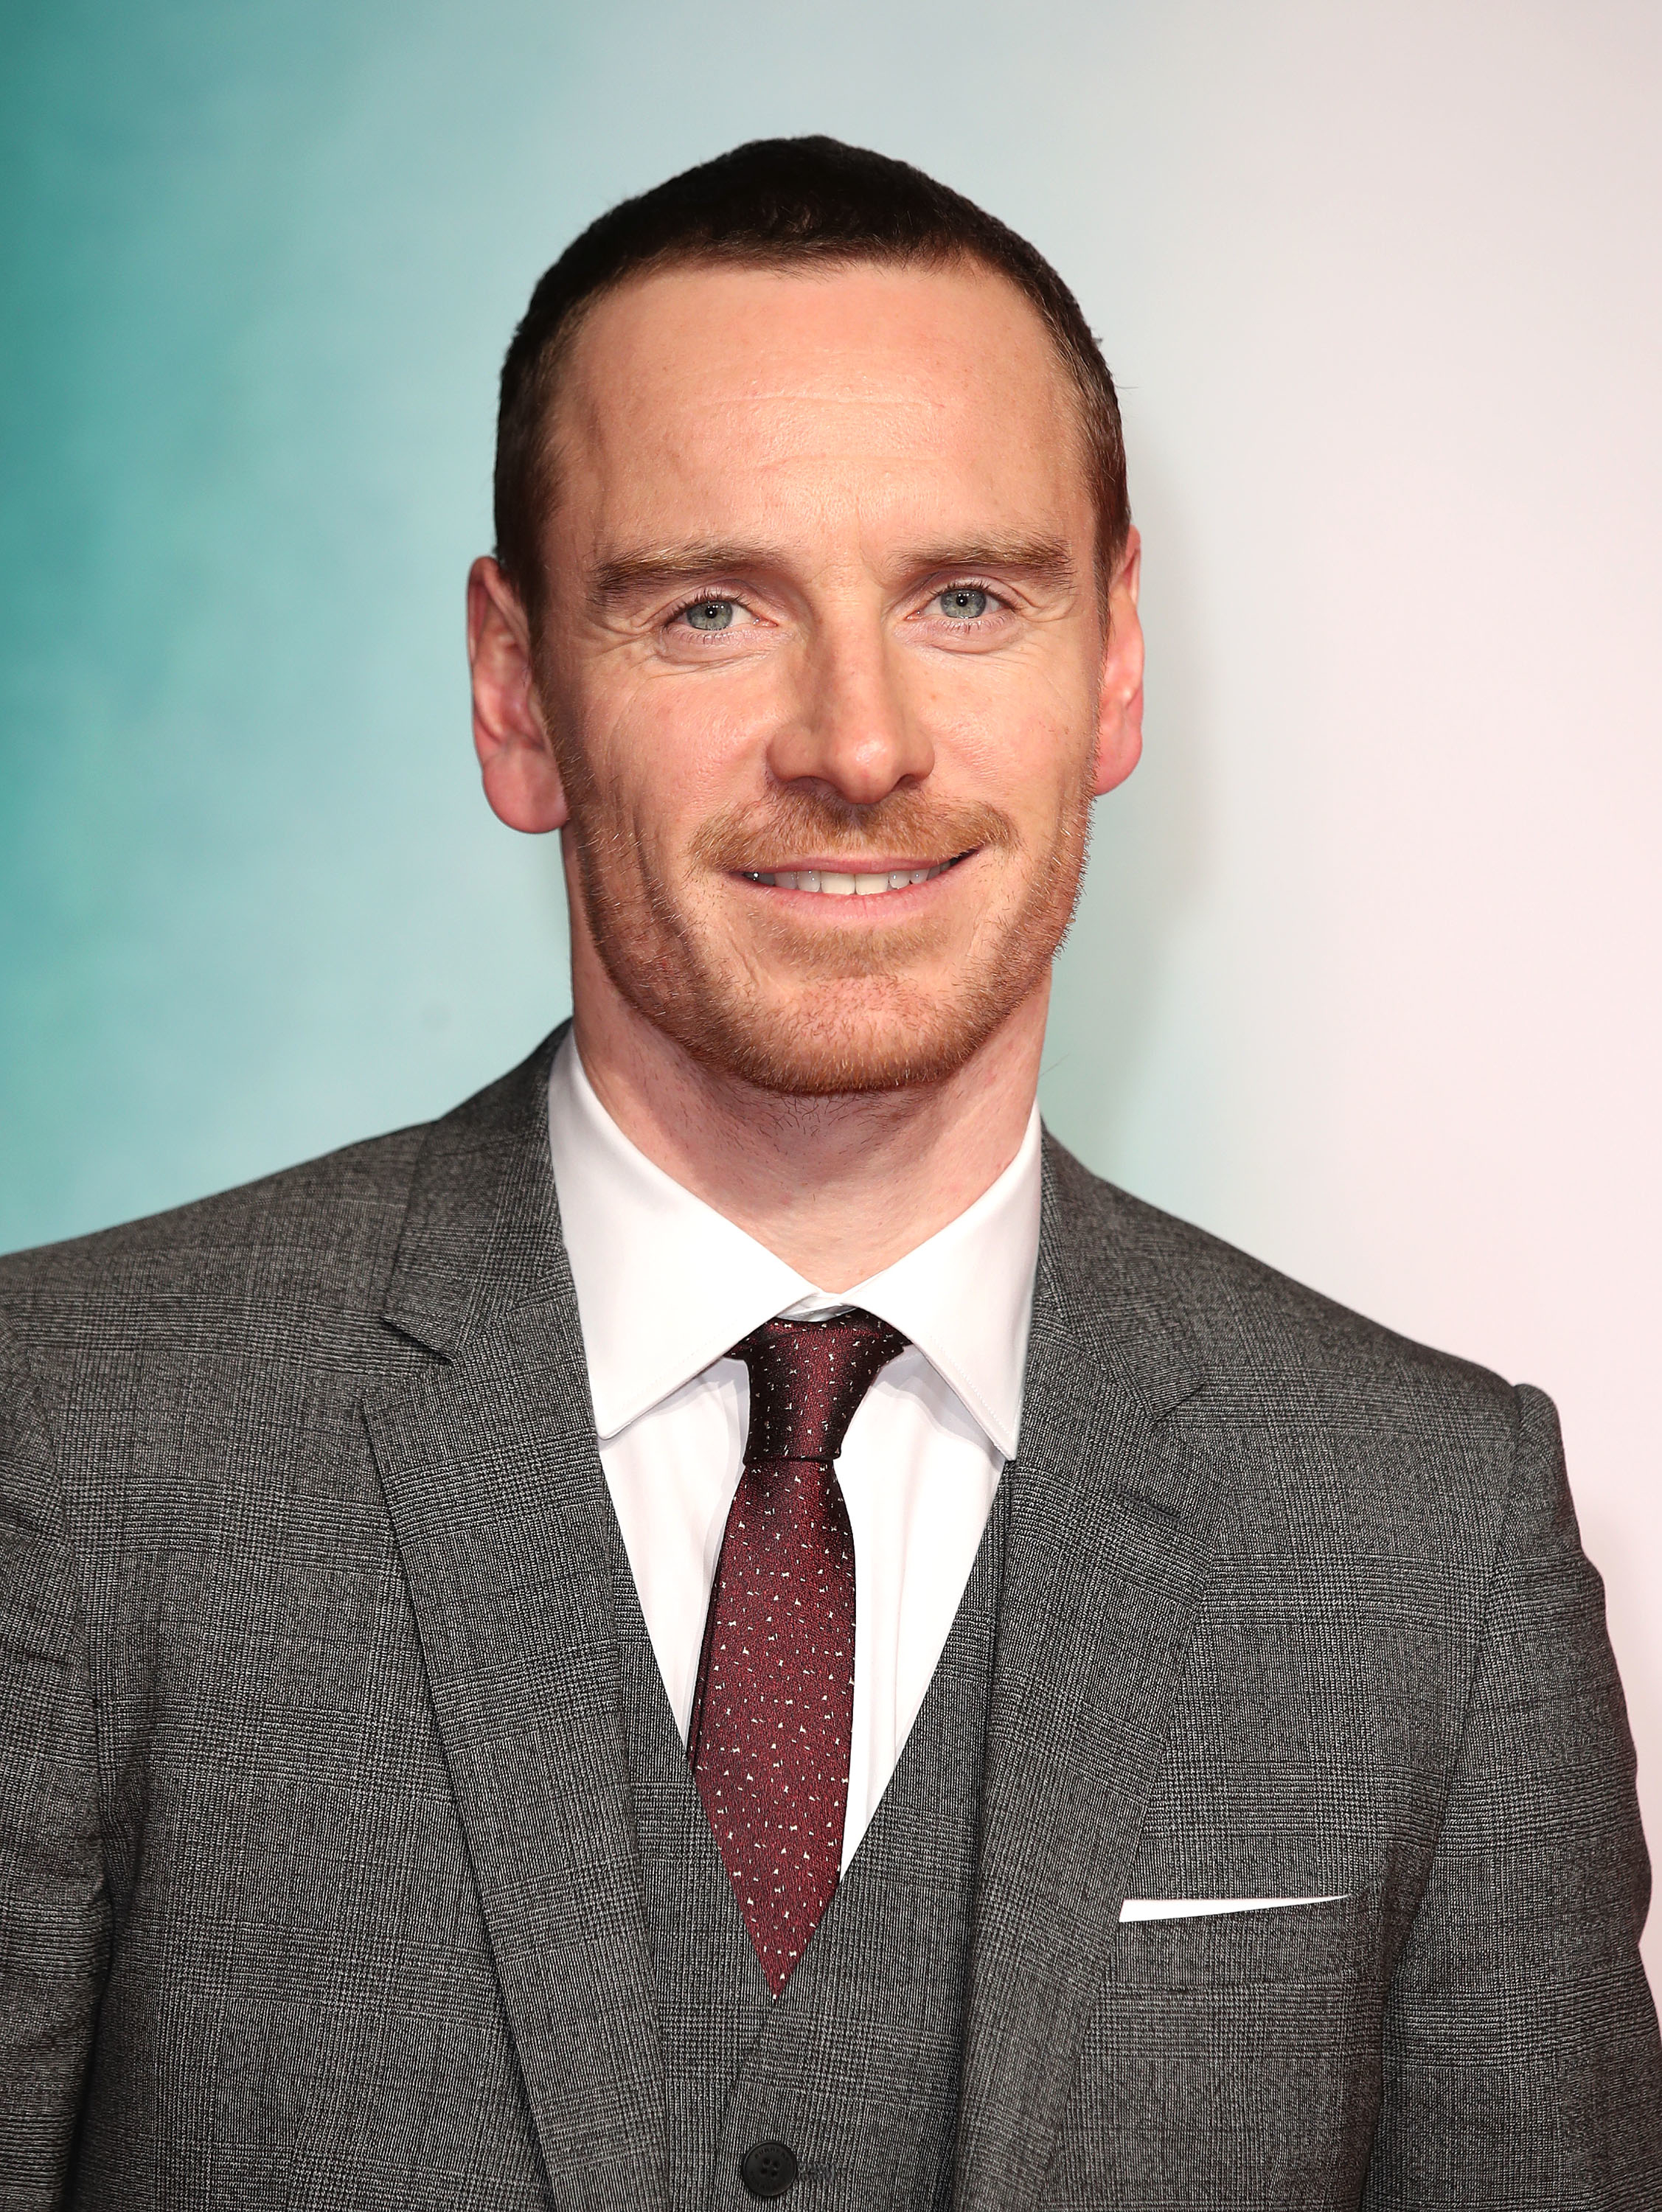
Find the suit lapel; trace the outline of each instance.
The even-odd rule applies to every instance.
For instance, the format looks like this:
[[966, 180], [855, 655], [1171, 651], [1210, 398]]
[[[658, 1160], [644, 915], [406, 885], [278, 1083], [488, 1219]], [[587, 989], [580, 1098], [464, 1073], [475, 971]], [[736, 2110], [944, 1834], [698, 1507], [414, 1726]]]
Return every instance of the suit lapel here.
[[1189, 1419], [1202, 1382], [1178, 1314], [1150, 1306], [1148, 1275], [1116, 1249], [1108, 1193], [1055, 1146], [1047, 1146], [1044, 1223], [1019, 1459], [1012, 1468], [1006, 1576], [988, 1728], [981, 1876], [972, 1953], [956, 2194], [959, 2212], [1007, 2212], [1038, 2195], [1090, 2014], [1100, 1993], [1131, 1857], [1208, 1565], [1212, 1484]]
[[369, 1402], [365, 1413], [418, 1627], [435, 1714], [541, 2151], [558, 2205], [664, 2205], [664, 2095], [658, 2018], [641, 1899], [606, 1543], [607, 1516], [574, 1292], [559, 1232], [543, 1121], [545, 1078], [554, 1039], [515, 1075], [434, 1129], [416, 1182], [386, 1312], [389, 1323], [439, 1355], [409, 1386]]

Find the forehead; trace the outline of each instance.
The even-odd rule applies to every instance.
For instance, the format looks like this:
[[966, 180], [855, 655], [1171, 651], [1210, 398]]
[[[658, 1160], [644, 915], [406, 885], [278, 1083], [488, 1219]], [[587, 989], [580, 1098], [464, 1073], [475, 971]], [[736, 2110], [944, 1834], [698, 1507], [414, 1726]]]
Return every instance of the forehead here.
[[929, 268], [860, 264], [825, 270], [782, 271], [721, 265], [676, 268], [629, 283], [598, 301], [576, 335], [561, 379], [553, 424], [560, 520], [579, 532], [724, 530], [742, 518], [776, 522], [782, 513], [813, 511], [823, 523], [855, 510], [867, 522], [934, 503], [937, 525], [982, 526], [1018, 507], [1061, 525], [1089, 500], [1077, 398], [1038, 312], [1008, 279], [975, 264]]

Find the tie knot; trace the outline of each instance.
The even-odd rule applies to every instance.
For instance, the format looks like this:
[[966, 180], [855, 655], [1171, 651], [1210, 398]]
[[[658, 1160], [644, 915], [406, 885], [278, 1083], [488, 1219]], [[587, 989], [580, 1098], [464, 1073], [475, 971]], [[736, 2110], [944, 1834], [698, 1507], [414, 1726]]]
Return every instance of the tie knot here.
[[768, 1460], [834, 1461], [854, 1414], [879, 1371], [907, 1346], [907, 1338], [871, 1313], [854, 1309], [821, 1322], [797, 1322], [776, 1319], [765, 1323], [733, 1347], [730, 1355], [745, 1362], [750, 1378], [749, 1431], [745, 1451], [746, 1463]]

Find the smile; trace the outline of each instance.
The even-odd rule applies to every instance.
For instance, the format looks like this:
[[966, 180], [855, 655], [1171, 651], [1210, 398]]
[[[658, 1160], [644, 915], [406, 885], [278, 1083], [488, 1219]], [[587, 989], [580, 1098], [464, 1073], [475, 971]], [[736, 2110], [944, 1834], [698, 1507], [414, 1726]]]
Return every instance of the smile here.
[[959, 864], [968, 854], [959, 854], [941, 863], [915, 869], [895, 869], [880, 872], [852, 873], [815, 868], [770, 872], [744, 872], [745, 879], [759, 885], [835, 896], [870, 896], [904, 890], [935, 879]]

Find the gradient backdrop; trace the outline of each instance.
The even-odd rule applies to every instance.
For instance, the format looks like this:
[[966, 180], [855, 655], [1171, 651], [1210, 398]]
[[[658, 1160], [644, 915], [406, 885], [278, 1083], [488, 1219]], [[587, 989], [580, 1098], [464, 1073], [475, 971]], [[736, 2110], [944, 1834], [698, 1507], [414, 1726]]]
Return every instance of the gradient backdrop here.
[[1662, 11], [1641, 0], [1003, 5], [953, 0], [766, 10], [540, 0], [7, 2], [0, 100], [3, 362], [0, 363], [0, 1249], [97, 1227], [442, 1109], [517, 1059], [567, 1006], [556, 851], [497, 828], [476, 793], [461, 653], [462, 579], [487, 530], [494, 373], [534, 276], [580, 225], [616, 198], [749, 135], [824, 128], [921, 161], [1027, 231], [1074, 282], [1121, 381], [1147, 568], [1150, 744], [1138, 776], [1101, 809], [1088, 897], [1063, 959], [1044, 1096], [1052, 1125], [1097, 1168], [1398, 1328], [1553, 1389], [1630, 1692], [1652, 1838], [1662, 1839], [1662, 1506], [1658, 1495], [1662, 734], [1655, 656], [1662, 578]]

